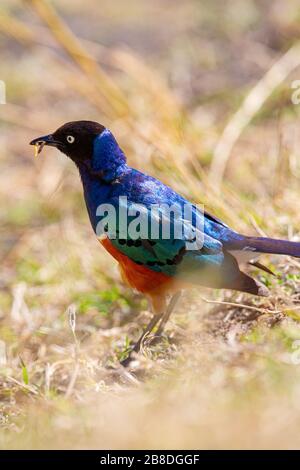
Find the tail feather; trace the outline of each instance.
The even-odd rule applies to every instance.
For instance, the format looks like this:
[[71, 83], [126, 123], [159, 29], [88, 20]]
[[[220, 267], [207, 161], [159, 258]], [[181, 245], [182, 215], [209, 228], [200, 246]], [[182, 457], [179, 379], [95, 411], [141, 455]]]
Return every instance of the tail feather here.
[[240, 274], [236, 281], [237, 282], [233, 284], [233, 289], [259, 296], [267, 296], [269, 295], [269, 291], [267, 287], [258, 281], [254, 279], [248, 275], [242, 272], [240, 272]]
[[237, 261], [233, 255], [225, 251], [225, 256], [223, 268], [224, 270], [221, 280], [218, 287], [223, 288], [235, 290], [248, 293], [255, 295], [262, 296], [268, 296], [269, 292], [266, 286], [259, 282], [240, 270], [239, 266]]
[[232, 251], [236, 250], [240, 250], [261, 253], [277, 254], [282, 255], [287, 255], [295, 257], [300, 257], [300, 242], [295, 242], [284, 240], [268, 238], [260, 237], [246, 237], [246, 236], [238, 240], [235, 240], [230, 249]]

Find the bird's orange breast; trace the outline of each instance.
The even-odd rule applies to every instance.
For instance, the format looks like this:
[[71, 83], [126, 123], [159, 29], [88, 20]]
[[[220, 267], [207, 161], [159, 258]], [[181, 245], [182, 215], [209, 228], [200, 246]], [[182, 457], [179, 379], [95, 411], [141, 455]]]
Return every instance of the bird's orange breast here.
[[144, 266], [138, 264], [133, 261], [114, 247], [110, 240], [107, 237], [99, 241], [104, 247], [119, 263], [121, 274], [123, 279], [128, 285], [142, 293], [149, 294], [152, 292], [158, 293], [158, 291], [164, 292], [172, 289], [173, 281], [171, 277], [161, 273], [153, 271]]

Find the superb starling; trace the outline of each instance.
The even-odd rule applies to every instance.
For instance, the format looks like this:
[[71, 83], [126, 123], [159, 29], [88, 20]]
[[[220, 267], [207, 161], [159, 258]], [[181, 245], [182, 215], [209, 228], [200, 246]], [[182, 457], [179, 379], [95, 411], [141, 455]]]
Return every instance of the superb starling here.
[[[78, 168], [81, 177], [86, 205], [92, 227], [104, 248], [118, 261], [123, 280], [132, 287], [148, 296], [152, 302], [154, 313], [153, 318], [132, 350], [139, 351], [143, 338], [158, 325], [157, 334], [160, 334], [174, 307], [182, 289], [197, 285], [202, 285], [207, 287], [231, 289], [261, 296], [268, 296], [268, 289], [262, 284], [240, 270], [239, 263], [242, 258], [253, 259], [259, 253], [281, 254], [300, 257], [300, 243], [274, 239], [241, 235], [233, 230], [220, 220], [190, 202], [160, 181], [127, 165], [125, 155], [110, 131], [101, 124], [91, 121], [75, 121], [66, 123], [51, 134], [36, 138], [29, 143], [36, 146], [36, 153], [40, 153], [44, 145], [53, 146], [71, 158]], [[120, 226], [120, 222], [111, 221], [102, 210], [110, 207], [114, 208], [114, 216], [120, 217], [122, 210], [128, 228], [133, 221], [132, 208], [139, 220], [140, 225], [149, 223], [146, 232], [141, 225], [134, 235]], [[166, 209], [171, 206], [178, 210], [172, 218]], [[172, 229], [165, 235], [163, 225], [167, 221]], [[175, 229], [178, 221], [183, 228], [179, 236]], [[127, 209], [132, 211], [130, 216], [123, 211], [125, 204]], [[156, 228], [156, 233], [148, 232], [151, 225]], [[105, 219], [107, 223], [101, 224]]]

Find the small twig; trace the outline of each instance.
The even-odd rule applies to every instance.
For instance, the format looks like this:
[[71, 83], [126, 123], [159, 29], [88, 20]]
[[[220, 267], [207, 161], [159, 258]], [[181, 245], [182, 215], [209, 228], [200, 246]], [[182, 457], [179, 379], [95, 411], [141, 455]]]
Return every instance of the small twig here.
[[67, 53], [79, 67], [93, 82], [95, 87], [104, 99], [102, 105], [106, 107], [108, 114], [113, 107], [117, 114], [121, 116], [128, 113], [128, 105], [127, 100], [122, 91], [102, 69], [93, 57], [73, 33], [64, 21], [57, 13], [54, 7], [44, 0], [25, 0], [35, 11], [42, 20], [48, 27], [54, 37]]
[[121, 375], [131, 383], [131, 384], [139, 386], [140, 384], [140, 383], [135, 376], [128, 371], [125, 367], [121, 367], [118, 371], [120, 374]]
[[252, 214], [250, 214], [249, 217], [250, 221], [260, 236], [265, 237], [267, 237], [267, 235], [263, 230], [258, 224]]
[[254, 311], [267, 313], [274, 314], [278, 314], [286, 311], [293, 310], [299, 310], [300, 306], [293, 306], [289, 307], [279, 310], [272, 310], [267, 308], [261, 307], [261, 308], [244, 304], [236, 303], [232, 302], [220, 301], [211, 300], [201, 297], [201, 299], [207, 303], [214, 304], [232, 306], [230, 307], [242, 308], [252, 310]]
[[34, 394], [35, 395], [39, 395], [38, 390], [37, 392], [34, 388], [19, 381], [13, 377], [9, 376], [6, 376], [6, 380], [7, 379], [12, 382], [18, 385], [24, 389]]
[[68, 398], [70, 397], [73, 391], [79, 371], [79, 362], [77, 362], [74, 369], [69, 383], [67, 389], [65, 393], [65, 397]]

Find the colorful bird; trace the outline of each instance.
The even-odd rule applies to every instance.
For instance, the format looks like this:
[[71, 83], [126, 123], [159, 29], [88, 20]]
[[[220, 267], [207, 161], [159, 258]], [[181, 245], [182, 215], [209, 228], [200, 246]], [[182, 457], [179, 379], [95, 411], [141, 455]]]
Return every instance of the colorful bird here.
[[[29, 143], [35, 146], [37, 155], [45, 145], [55, 147], [72, 159], [77, 166], [81, 177], [86, 205], [93, 230], [106, 250], [118, 261], [122, 277], [127, 284], [146, 295], [151, 300], [154, 312], [154, 316], [131, 351], [139, 352], [144, 337], [157, 326], [156, 335], [161, 333], [184, 288], [199, 285], [215, 288], [231, 289], [261, 296], [268, 296], [268, 289], [262, 284], [240, 270], [238, 262], [255, 258], [258, 253], [271, 253], [300, 257], [300, 243], [267, 238], [246, 236], [237, 233], [220, 220], [190, 202], [160, 181], [127, 165], [125, 156], [111, 132], [99, 123], [91, 121], [76, 121], [66, 123], [51, 134], [34, 139]], [[176, 208], [173, 212], [168, 211], [169, 207]], [[124, 363], [125, 365], [130, 361], [130, 355]], [[176, 231], [180, 226], [180, 232]]]

